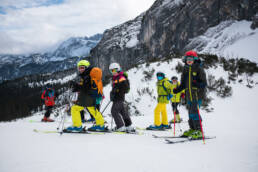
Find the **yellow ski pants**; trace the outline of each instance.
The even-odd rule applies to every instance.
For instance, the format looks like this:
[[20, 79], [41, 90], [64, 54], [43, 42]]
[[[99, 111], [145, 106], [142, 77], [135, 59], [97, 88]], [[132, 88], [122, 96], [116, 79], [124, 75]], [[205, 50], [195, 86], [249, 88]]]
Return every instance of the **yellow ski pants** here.
[[[84, 107], [76, 105], [73, 105], [71, 108], [71, 112], [73, 124], [73, 126], [78, 127], [82, 126], [82, 122], [81, 118], [80, 111], [84, 110]], [[86, 107], [87, 111], [94, 117], [96, 121], [96, 125], [98, 125], [103, 126], [104, 124], [104, 120], [102, 115], [96, 108], [92, 106], [93, 107]]]
[[156, 126], [160, 126], [161, 125], [160, 114], [162, 117], [162, 124], [164, 125], [168, 125], [168, 121], [167, 114], [166, 104], [164, 103], [158, 103], [154, 111], [154, 123]]

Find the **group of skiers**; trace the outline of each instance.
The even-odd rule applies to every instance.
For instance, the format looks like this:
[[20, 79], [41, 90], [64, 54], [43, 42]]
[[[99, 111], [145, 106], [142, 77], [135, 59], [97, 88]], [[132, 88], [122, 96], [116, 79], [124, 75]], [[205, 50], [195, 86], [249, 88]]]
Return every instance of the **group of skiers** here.
[[[186, 52], [183, 60], [185, 64], [181, 77], [181, 82], [179, 82], [177, 77], [173, 76], [170, 81], [163, 72], [157, 72], [156, 76], [157, 78], [157, 84], [158, 103], [154, 111], [154, 124], [146, 128], [148, 130], [162, 130], [171, 128], [168, 121], [167, 114], [166, 105], [171, 102], [171, 103], [175, 117], [172, 122], [181, 122], [180, 115], [179, 116], [178, 106], [182, 98], [186, 98], [187, 107], [189, 115], [189, 119], [188, 121], [190, 129], [183, 133], [183, 137], [202, 138], [202, 126], [201, 122], [202, 120], [199, 111], [207, 83], [205, 73], [200, 60], [196, 52], [191, 50], [191, 51]], [[73, 92], [78, 92], [78, 97], [71, 108], [71, 112], [73, 125], [65, 129], [68, 131], [75, 132], [80, 132], [83, 130], [82, 123], [83, 118], [81, 113], [85, 108], [96, 122], [94, 125], [87, 130], [92, 131], [107, 131], [108, 129], [104, 124], [104, 120], [99, 108], [100, 103], [104, 97], [103, 93], [102, 76], [102, 70], [97, 67], [91, 66], [87, 60], [82, 60], [78, 62], [77, 67], [80, 79], [79, 83], [72, 80], [69, 84]], [[134, 132], [135, 128], [132, 125], [132, 121], [124, 107], [125, 95], [130, 90], [130, 86], [127, 73], [123, 71], [118, 63], [113, 63], [109, 65], [109, 70], [112, 75], [112, 89], [110, 93], [110, 99], [113, 103], [111, 110], [111, 114], [115, 122], [116, 126], [110, 130], [120, 131]], [[52, 92], [43, 91], [42, 98], [46, 100], [47, 111], [42, 121], [52, 121], [49, 118], [51, 108], [54, 104], [52, 103], [50, 107], [47, 104], [47, 100], [46, 95]]]

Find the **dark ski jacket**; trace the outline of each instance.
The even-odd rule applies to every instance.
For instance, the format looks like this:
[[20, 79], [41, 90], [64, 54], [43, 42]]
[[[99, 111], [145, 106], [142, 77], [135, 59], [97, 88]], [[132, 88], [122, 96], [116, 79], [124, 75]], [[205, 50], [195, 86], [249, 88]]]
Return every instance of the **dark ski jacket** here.
[[128, 85], [126, 81], [126, 79], [123, 72], [122, 71], [117, 74], [119, 75], [113, 76], [112, 81], [112, 90], [110, 94], [110, 97], [111, 101], [124, 101], [125, 99], [125, 95], [127, 91], [129, 86]]
[[194, 65], [188, 66], [190, 65], [185, 65], [181, 76], [181, 85], [173, 90], [174, 93], [178, 93], [185, 89], [185, 92], [187, 101], [197, 101], [204, 98], [206, 91], [207, 82], [206, 75], [204, 69], [197, 63], [192, 64]]
[[78, 92], [78, 98], [75, 104], [76, 104], [80, 106], [86, 107], [95, 106], [96, 104], [96, 97], [92, 96], [95, 94], [95, 90], [91, 89], [93, 88], [91, 81], [90, 72], [91, 71], [93, 67], [91, 66], [87, 68], [86, 68], [84, 72], [81, 74], [79, 74], [80, 79], [79, 83], [77, 83], [74, 85], [73, 92]]

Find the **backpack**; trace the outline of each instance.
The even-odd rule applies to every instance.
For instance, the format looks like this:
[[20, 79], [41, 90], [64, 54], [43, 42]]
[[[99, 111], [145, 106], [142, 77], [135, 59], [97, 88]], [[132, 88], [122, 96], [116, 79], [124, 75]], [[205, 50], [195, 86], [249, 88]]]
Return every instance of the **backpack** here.
[[126, 80], [125, 81], [127, 85], [127, 88], [125, 94], [126, 92], [126, 94], [130, 92], [130, 82], [128, 78], [128, 73], [124, 72], [123, 75], [124, 76]]
[[98, 95], [103, 95], [103, 90], [102, 75], [102, 70], [100, 68], [96, 67], [95, 67], [93, 68], [92, 68], [90, 72], [91, 84], [93, 90], [96, 90]]
[[50, 90], [46, 89], [45, 89], [46, 93], [45, 91], [45, 97], [52, 98], [55, 96], [55, 93], [53, 89]]

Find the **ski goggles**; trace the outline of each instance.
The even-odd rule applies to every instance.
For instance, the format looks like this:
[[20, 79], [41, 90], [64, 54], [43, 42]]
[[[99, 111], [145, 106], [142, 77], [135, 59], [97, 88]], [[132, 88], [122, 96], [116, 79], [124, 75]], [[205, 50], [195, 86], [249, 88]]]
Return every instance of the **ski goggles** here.
[[87, 68], [84, 66], [79, 66], [78, 69], [79, 71], [83, 71]]
[[192, 56], [185, 56], [186, 61], [194, 61], [194, 57]]
[[117, 73], [118, 71], [116, 68], [115, 69], [111, 69], [110, 72], [111, 73]]

